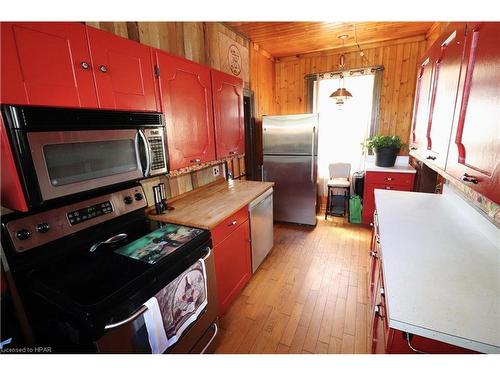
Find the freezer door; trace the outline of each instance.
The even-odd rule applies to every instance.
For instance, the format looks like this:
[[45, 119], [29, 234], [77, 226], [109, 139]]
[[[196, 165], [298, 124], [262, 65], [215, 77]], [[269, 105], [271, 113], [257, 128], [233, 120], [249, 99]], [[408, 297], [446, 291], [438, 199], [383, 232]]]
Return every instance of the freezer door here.
[[274, 220], [311, 225], [316, 225], [317, 184], [316, 180], [317, 176], [317, 157], [305, 156], [272, 156], [264, 155], [263, 180], [274, 182]]
[[273, 116], [263, 116], [263, 153], [269, 155], [317, 155], [317, 140], [318, 118], [318, 114], [305, 114], [301, 115]]

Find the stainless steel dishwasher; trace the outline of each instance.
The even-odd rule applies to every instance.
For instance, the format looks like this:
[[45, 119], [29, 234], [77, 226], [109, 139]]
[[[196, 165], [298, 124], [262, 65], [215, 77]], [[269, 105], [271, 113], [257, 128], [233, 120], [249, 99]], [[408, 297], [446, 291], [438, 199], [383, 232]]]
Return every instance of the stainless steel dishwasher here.
[[254, 273], [273, 247], [273, 189], [271, 188], [265, 192], [249, 204], [249, 208], [251, 232], [252, 262], [252, 271]]

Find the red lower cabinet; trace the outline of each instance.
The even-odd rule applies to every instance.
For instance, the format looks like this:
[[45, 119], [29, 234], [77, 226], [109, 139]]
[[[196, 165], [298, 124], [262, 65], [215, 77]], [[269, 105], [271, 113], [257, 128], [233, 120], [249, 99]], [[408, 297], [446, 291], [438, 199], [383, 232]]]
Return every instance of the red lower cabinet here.
[[214, 245], [214, 254], [216, 273], [217, 292], [219, 305], [219, 312], [221, 315], [225, 313], [232, 302], [250, 279], [251, 275], [251, 259], [250, 236], [248, 214], [243, 222], [229, 218], [217, 226], [211, 233], [220, 233], [225, 231], [218, 229], [223, 227], [234, 228], [220, 243], [217, 238], [213, 237]]
[[375, 209], [374, 189], [392, 190], [407, 191], [411, 191], [413, 188], [415, 173], [404, 173], [382, 172], [373, 172], [366, 172], [365, 179], [365, 183], [363, 197], [362, 222], [368, 224], [372, 223], [373, 216]]

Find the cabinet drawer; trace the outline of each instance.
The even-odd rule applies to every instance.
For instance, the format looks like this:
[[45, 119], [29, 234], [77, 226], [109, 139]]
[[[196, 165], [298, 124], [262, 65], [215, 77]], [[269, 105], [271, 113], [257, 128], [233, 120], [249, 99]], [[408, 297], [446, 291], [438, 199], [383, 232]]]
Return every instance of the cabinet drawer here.
[[244, 206], [243, 208], [229, 216], [225, 219], [219, 224], [211, 231], [213, 246], [215, 246], [222, 241], [234, 231], [237, 227], [248, 219], [248, 207]]
[[395, 173], [389, 172], [391, 173], [381, 172], [367, 172], [366, 181], [367, 184], [374, 184], [397, 185], [406, 185], [413, 186], [414, 174], [412, 173]]

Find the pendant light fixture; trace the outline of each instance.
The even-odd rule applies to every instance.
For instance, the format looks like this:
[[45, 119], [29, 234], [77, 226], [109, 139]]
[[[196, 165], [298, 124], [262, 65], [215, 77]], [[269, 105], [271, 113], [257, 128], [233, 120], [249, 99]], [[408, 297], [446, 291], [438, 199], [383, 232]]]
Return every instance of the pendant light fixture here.
[[[339, 85], [338, 89], [331, 94], [329, 97], [336, 100], [336, 104], [340, 106], [344, 104], [346, 100], [352, 98], [352, 94], [345, 88], [344, 83], [345, 56], [342, 53], [339, 58], [339, 66], [340, 70]], [[344, 40], [348, 37], [347, 33], [339, 36], [342, 42], [344, 48]]]

